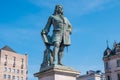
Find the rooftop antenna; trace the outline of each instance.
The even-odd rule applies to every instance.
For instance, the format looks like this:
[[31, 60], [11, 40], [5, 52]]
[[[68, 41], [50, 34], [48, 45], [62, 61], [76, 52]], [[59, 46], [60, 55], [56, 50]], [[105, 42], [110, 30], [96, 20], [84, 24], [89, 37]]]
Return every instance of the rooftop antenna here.
[[108, 40], [106, 40], [107, 48], [109, 48]]
[[116, 43], [116, 40], [114, 40], [114, 43]]
[[113, 46], [116, 47], [116, 40], [114, 40], [114, 42]]

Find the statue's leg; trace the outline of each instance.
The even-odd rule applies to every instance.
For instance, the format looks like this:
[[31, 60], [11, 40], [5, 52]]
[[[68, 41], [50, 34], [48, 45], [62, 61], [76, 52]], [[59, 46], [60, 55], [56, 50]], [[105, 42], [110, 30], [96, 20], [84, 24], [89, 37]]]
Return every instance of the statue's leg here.
[[62, 59], [64, 51], [64, 47], [66, 46], [62, 45], [61, 44], [58, 54], [58, 64], [61, 65], [62, 65]]
[[53, 54], [53, 64], [55, 64], [56, 59], [55, 58], [58, 53], [60, 45], [60, 43], [56, 41], [55, 43], [54, 41], [54, 45]]
[[53, 62], [53, 53], [51, 49], [49, 50], [50, 52], [49, 51], [50, 54], [50, 66]]

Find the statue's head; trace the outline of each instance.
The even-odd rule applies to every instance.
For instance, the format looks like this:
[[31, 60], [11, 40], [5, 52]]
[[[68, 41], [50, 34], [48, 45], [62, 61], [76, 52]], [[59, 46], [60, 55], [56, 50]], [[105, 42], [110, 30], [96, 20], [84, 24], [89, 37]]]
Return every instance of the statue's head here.
[[59, 4], [55, 6], [54, 14], [59, 14], [63, 15], [63, 6]]

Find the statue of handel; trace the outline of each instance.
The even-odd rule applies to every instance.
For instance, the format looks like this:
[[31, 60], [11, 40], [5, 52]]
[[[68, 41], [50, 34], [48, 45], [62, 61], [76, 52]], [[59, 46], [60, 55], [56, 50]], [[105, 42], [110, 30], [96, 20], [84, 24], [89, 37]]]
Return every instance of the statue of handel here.
[[[56, 58], [56, 54], [58, 57], [58, 65], [62, 65], [62, 59], [65, 46], [69, 46], [71, 42], [70, 41], [70, 36], [72, 27], [70, 23], [66, 17], [64, 17], [63, 13], [63, 9], [62, 5], [56, 5], [55, 8], [54, 12], [49, 18], [47, 23], [45, 27], [42, 31], [41, 34], [45, 34], [41, 36], [43, 37], [45, 41], [44, 41], [46, 45], [46, 48], [48, 45], [48, 49], [50, 45], [53, 45], [54, 46], [52, 51], [52, 55], [53, 59], [52, 57], [53, 60], [51, 64], [55, 64]], [[50, 40], [50, 38], [47, 42], [44, 36], [50, 37], [48, 34], [50, 29], [51, 25], [53, 25], [53, 30], [51, 38], [51, 42]]]

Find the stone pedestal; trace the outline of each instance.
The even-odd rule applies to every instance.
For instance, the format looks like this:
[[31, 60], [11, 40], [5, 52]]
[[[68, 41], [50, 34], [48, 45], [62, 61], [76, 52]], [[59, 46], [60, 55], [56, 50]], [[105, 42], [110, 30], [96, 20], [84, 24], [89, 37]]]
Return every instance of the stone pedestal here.
[[46, 67], [40, 70], [40, 72], [34, 74], [35, 77], [38, 77], [38, 80], [76, 80], [76, 78], [80, 73], [77, 71], [76, 71], [69, 67], [58, 65], [51, 65], [53, 66]]

